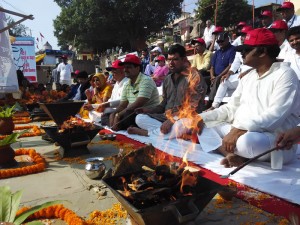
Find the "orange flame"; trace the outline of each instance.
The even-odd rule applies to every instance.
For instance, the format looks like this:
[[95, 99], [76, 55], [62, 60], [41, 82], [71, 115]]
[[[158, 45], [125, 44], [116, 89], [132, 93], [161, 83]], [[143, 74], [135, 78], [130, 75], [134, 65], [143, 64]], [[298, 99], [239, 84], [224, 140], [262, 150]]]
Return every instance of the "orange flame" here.
[[194, 100], [194, 96], [199, 94], [198, 86], [201, 80], [201, 78], [198, 73], [198, 72], [195, 68], [191, 68], [187, 74], [186, 74], [189, 86], [188, 87], [185, 94], [184, 99], [182, 104], [177, 112], [173, 112], [172, 110], [167, 110], [165, 114], [166, 114], [166, 116], [170, 121], [174, 123], [175, 121], [174, 117], [176, 117], [180, 119], [182, 118], [186, 118], [190, 120], [191, 122], [183, 124], [186, 125], [184, 126], [193, 131], [189, 134], [183, 134], [180, 138], [187, 140], [192, 140], [192, 136], [198, 133], [199, 129], [197, 125], [198, 125], [198, 123], [202, 121], [202, 119], [197, 112], [198, 105], [200, 100], [196, 101]]

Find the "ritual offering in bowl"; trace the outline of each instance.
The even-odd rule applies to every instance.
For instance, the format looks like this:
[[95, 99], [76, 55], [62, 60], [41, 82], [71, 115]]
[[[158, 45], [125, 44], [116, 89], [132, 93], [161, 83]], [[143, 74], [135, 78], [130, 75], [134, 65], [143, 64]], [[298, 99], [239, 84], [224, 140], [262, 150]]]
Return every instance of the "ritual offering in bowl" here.
[[110, 133], [112, 134], [108, 134], [100, 135], [100, 136], [102, 140], [107, 140], [114, 141], [116, 138], [116, 134]]
[[46, 126], [42, 126], [42, 127], [48, 135], [64, 149], [64, 156], [76, 156], [90, 153], [87, 148], [87, 146], [90, 142], [97, 134], [103, 128], [92, 123], [86, 122], [80, 118], [74, 117], [84, 103], [83, 100], [79, 102], [70, 102], [48, 103], [40, 103], [41, 108], [56, 122], [56, 125]]

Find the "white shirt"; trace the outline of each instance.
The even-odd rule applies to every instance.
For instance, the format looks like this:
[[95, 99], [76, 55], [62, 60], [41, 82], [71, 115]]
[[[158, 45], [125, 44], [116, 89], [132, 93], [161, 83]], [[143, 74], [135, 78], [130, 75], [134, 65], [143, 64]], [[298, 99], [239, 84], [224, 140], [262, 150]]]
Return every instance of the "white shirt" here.
[[229, 70], [235, 73], [241, 73], [251, 68], [251, 67], [248, 66], [243, 64], [243, 60], [242, 56], [240, 52], [236, 52], [235, 58]]
[[283, 60], [287, 58], [290, 51], [291, 52], [293, 50], [290, 45], [288, 41], [285, 38], [285, 41], [281, 44], [280, 48], [280, 52], [278, 56], [277, 55], [277, 59], [281, 59]]
[[232, 43], [233, 46], [237, 46], [242, 45], [241, 38], [241, 36], [238, 36]]
[[205, 28], [203, 36], [204, 40], [206, 43], [210, 43], [212, 40], [212, 33], [215, 29], [215, 27], [216, 26], [212, 25], [208, 28], [208, 27]]
[[57, 68], [57, 72], [60, 72], [60, 80], [71, 80], [71, 73], [73, 72], [73, 68], [71, 64], [64, 64], [63, 62], [59, 64]]
[[[124, 85], [128, 80], [127, 76], [126, 78], [125, 76], [122, 81], [118, 82], [115, 83], [112, 92], [110, 99], [107, 101], [112, 102], [118, 100], [122, 99], [121, 98], [121, 96], [124, 86]], [[116, 107], [114, 106], [110, 105], [112, 106], [110, 107]]]
[[287, 23], [289, 29], [293, 27], [298, 26], [300, 25], [300, 16], [294, 15], [293, 16]]
[[81, 100], [81, 91], [80, 93], [81, 84], [80, 84], [77, 90], [76, 94], [73, 98], [73, 100]]
[[288, 62], [290, 63], [290, 67], [294, 70], [297, 75], [299, 80], [300, 80], [300, 55], [296, 54], [296, 52], [293, 48], [293, 50], [289, 52], [289, 54], [285, 57], [284, 62]]
[[300, 91], [299, 82], [295, 73], [288, 65], [287, 63], [281, 62], [275, 62], [266, 73], [259, 77], [256, 70], [252, 70], [249, 74], [241, 79], [237, 88], [227, 104], [221, 106], [217, 109], [200, 114], [208, 127], [225, 122], [231, 123], [233, 127], [244, 130], [255, 132], [263, 132], [268, 135], [268, 133], [272, 135], [279, 132], [295, 127], [300, 122], [300, 118], [296, 115], [297, 113], [298, 102], [300, 102], [300, 98], [299, 91]]

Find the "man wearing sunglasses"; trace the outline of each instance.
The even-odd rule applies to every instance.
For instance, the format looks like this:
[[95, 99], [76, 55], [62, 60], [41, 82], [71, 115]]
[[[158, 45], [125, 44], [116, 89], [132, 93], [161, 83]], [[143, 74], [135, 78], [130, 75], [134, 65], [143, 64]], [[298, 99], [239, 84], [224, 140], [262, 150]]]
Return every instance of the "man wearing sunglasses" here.
[[221, 80], [221, 77], [225, 75], [229, 71], [230, 67], [234, 60], [236, 51], [235, 50], [234, 46], [231, 45], [229, 40], [229, 36], [227, 32], [223, 32], [219, 34], [216, 41], [219, 45], [220, 49], [216, 51], [212, 58], [211, 63], [210, 73], [211, 83], [211, 87], [209, 97], [209, 101], [206, 108], [210, 108], [214, 99]]
[[[228, 103], [214, 110], [200, 114], [207, 128], [203, 130], [202, 135], [209, 131], [214, 138], [218, 151], [226, 157], [220, 163], [226, 167], [239, 166], [247, 159], [252, 158], [265, 151], [272, 148], [276, 145], [276, 137], [278, 133], [282, 133], [297, 126], [300, 122], [300, 117], [297, 115], [300, 101], [299, 89], [300, 90], [298, 78], [295, 72], [291, 69], [287, 63], [275, 61], [280, 49], [274, 34], [269, 30], [264, 28], [260, 28], [248, 32], [243, 45], [237, 47], [237, 51], [241, 52], [245, 64], [254, 68], [244, 78], [240, 80], [239, 84]], [[294, 145], [290, 151], [277, 151], [282, 163], [287, 163], [294, 160], [298, 146]], [[193, 123], [187, 119], [177, 121], [173, 126], [173, 129], [187, 132], [188, 123]], [[268, 154], [258, 159], [261, 161], [270, 161], [272, 155]], [[198, 136], [202, 147], [208, 144], [208, 140]], [[214, 149], [202, 149], [206, 152]]]

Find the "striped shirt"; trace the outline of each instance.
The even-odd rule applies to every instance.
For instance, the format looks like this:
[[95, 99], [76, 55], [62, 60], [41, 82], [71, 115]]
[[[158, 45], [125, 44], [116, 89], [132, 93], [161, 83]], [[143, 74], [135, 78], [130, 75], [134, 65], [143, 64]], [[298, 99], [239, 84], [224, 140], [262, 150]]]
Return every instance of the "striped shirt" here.
[[128, 82], [124, 84], [124, 87], [121, 98], [121, 101], [128, 101], [130, 105], [131, 104], [135, 102], [138, 97], [142, 97], [147, 98], [149, 99], [145, 105], [142, 107], [150, 108], [155, 106], [159, 104], [159, 96], [158, 91], [156, 85], [153, 80], [149, 77], [141, 73], [140, 73], [137, 78], [134, 84], [132, 84], [130, 78]]

